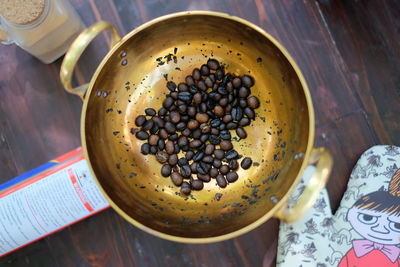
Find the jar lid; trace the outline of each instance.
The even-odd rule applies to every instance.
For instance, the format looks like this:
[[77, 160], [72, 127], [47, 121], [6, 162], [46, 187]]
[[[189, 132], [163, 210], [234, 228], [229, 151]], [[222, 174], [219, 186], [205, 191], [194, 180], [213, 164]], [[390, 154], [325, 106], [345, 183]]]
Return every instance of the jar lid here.
[[0, 0], [0, 14], [8, 21], [15, 24], [25, 25], [31, 23], [40, 17], [44, 10], [45, 4], [45, 0]]

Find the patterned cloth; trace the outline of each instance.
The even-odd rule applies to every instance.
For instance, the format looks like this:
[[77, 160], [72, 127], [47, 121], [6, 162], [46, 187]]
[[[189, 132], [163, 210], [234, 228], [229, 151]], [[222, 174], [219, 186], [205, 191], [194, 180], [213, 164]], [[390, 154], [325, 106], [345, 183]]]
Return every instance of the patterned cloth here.
[[[366, 266], [356, 262], [360, 260], [365, 260], [369, 257], [382, 257], [391, 264], [378, 266], [399, 266], [399, 260], [395, 257], [393, 262], [390, 256], [392, 252], [398, 256], [396, 247], [400, 246], [400, 239], [388, 241], [391, 237], [400, 235], [400, 216], [396, 211], [395, 203], [400, 203], [400, 188], [394, 194], [393, 187], [399, 187], [400, 176], [400, 148], [395, 146], [375, 146], [363, 153], [353, 170], [345, 193], [336, 214], [332, 215], [327, 191], [323, 190], [316, 203], [301, 220], [289, 224], [281, 223], [280, 228], [277, 261], [277, 266], [285, 267], [308, 266], [312, 267], [337, 266], [342, 261], [341, 266], [350, 266], [345, 263], [346, 258], [354, 255], [355, 266]], [[365, 239], [373, 245], [367, 254], [365, 250], [363, 256], [354, 254], [353, 241]], [[393, 201], [393, 205], [385, 200], [387, 205], [391, 205], [388, 210], [380, 207], [379, 203], [367, 203], [370, 199], [371, 192], [377, 195], [383, 194]], [[294, 203], [303, 190], [308, 179], [304, 178], [298, 186], [290, 203]], [[309, 167], [303, 177], [310, 177], [309, 173], [313, 171]], [[376, 232], [378, 236], [370, 235]], [[385, 239], [385, 235], [391, 236]], [[383, 218], [388, 221], [382, 222]]]

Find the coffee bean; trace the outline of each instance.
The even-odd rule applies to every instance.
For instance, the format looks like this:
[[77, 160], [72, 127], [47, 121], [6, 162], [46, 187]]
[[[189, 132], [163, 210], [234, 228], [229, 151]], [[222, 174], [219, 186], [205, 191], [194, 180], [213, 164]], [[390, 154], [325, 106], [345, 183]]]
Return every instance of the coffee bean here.
[[202, 123], [200, 126], [200, 129], [203, 134], [205, 134], [210, 133], [211, 129], [211, 126], [210, 125], [206, 123]]
[[209, 132], [213, 135], [219, 135], [219, 131], [220, 133], [219, 129], [215, 128], [211, 128], [211, 132]]
[[204, 81], [202, 80], [200, 80], [197, 84], [197, 86], [200, 90], [205, 91], [207, 90], [207, 87]]
[[253, 119], [255, 118], [255, 114], [252, 108], [248, 107], [247, 106], [244, 110], [244, 112], [249, 119]]
[[219, 187], [224, 188], [227, 186], [227, 182], [225, 178], [222, 174], [218, 174], [216, 178], [217, 183]]
[[146, 121], [146, 117], [143, 115], [138, 115], [140, 116], [136, 117], [135, 121], [135, 125], [139, 127], [143, 125]]
[[222, 85], [226, 85], [231, 79], [232, 78], [230, 74], [229, 73], [227, 74], [222, 78], [222, 82], [221, 83]]
[[197, 173], [198, 163], [196, 162], [194, 162], [190, 164], [191, 171], [193, 174]]
[[[177, 93], [177, 99], [175, 103], [176, 104], [174, 105], [179, 107], [181, 105], [185, 105], [187, 104], [183, 101], [179, 99], [179, 93]], [[174, 106], [169, 110], [173, 111], [171, 110], [175, 107]]]
[[171, 98], [172, 97], [175, 101], [176, 100], [178, 99], [178, 95], [179, 95], [177, 91], [173, 92], [172, 92], [169, 94]]
[[224, 71], [222, 69], [218, 69], [215, 73], [216, 79], [218, 80], [222, 80], [222, 79], [224, 76]]
[[159, 150], [164, 150], [165, 146], [165, 141], [163, 139], [159, 139], [157, 145]]
[[192, 159], [194, 155], [194, 152], [192, 151], [188, 151], [187, 153], [186, 151], [185, 157], [188, 161]]
[[231, 130], [237, 128], [237, 123], [233, 122], [229, 122], [226, 126], [227, 129]]
[[172, 92], [176, 90], [176, 85], [173, 81], [168, 81], [167, 84], [168, 91], [169, 90]]
[[158, 127], [163, 128], [165, 124], [164, 122], [160, 117], [154, 116], [152, 119], [153, 121]]
[[240, 88], [242, 83], [240, 78], [239, 77], [235, 77], [232, 81], [232, 84], [234, 88]]
[[208, 174], [203, 175], [205, 174], [197, 174], [198, 179], [202, 180], [204, 182], [209, 182], [211, 179], [210, 175]]
[[174, 124], [170, 122], [166, 122], [165, 124], [165, 128], [167, 132], [171, 134], [174, 133], [175, 133], [176, 129]]
[[226, 125], [228, 124], [223, 123], [222, 122], [218, 128], [220, 131], [221, 129], [221, 131], [226, 129]]
[[208, 66], [204, 64], [203, 64], [200, 69], [201, 74], [202, 76], [206, 76], [210, 74], [209, 73], [210, 71]]
[[153, 146], [157, 145], [159, 138], [159, 136], [157, 135], [153, 135], [155, 134], [151, 135], [150, 136], [148, 139], [148, 143]]
[[204, 156], [204, 152], [200, 151], [199, 151], [195, 153], [193, 157], [193, 161], [198, 161], [202, 160]]
[[232, 170], [237, 170], [239, 166], [238, 162], [236, 161], [238, 160], [233, 160], [235, 159], [229, 161], [229, 169]]
[[211, 167], [210, 165], [204, 162], [200, 161], [197, 165], [196, 167], [197, 167], [196, 169], [198, 173], [203, 174], [207, 174], [209, 171]]
[[191, 170], [189, 166], [190, 165], [183, 165], [180, 169], [180, 171], [181, 175], [185, 178], [189, 178], [191, 174]]
[[155, 155], [157, 152], [158, 151], [157, 146], [150, 146], [150, 154], [151, 154]]
[[149, 134], [147, 132], [143, 131], [138, 131], [135, 136], [137, 136], [135, 137], [141, 140], [147, 140], [149, 138]]
[[218, 159], [214, 159], [213, 163], [212, 164], [215, 168], [219, 168], [222, 164], [222, 161]]
[[190, 103], [192, 99], [192, 94], [189, 92], [183, 91], [185, 92], [180, 92], [178, 95], [178, 99], [186, 103]]
[[174, 166], [177, 164], [178, 160], [178, 156], [175, 154], [171, 154], [170, 156], [169, 154], [168, 163], [169, 165]]
[[220, 139], [219, 136], [211, 134], [209, 137], [209, 139], [210, 143], [214, 145], [218, 145], [220, 143]]
[[[206, 107], [210, 110], [214, 109], [216, 106], [216, 101], [212, 99], [209, 99], [206, 104]], [[217, 115], [216, 113], [215, 115]]]
[[166, 164], [164, 164], [161, 169], [161, 174], [163, 177], [167, 177], [171, 175], [171, 173], [172, 169], [170, 165]]
[[233, 183], [234, 182], [238, 179], [238, 174], [235, 172], [230, 172], [226, 174], [226, 179], [229, 183]]
[[200, 106], [200, 110], [202, 113], [203, 114], [207, 115], [207, 119], [208, 117], [209, 116], [205, 113], [208, 109], [208, 108], [206, 103], [201, 103]]
[[220, 143], [220, 146], [222, 150], [227, 151], [232, 149], [233, 147], [232, 143], [230, 141], [226, 140], [222, 140]]
[[189, 88], [187, 84], [185, 83], [179, 83], [178, 86], [178, 91], [181, 92], [187, 92]]
[[194, 83], [194, 78], [192, 76], [188, 75], [189, 76], [186, 76], [185, 80], [187, 85], [189, 86], [194, 85], [195, 81]]
[[196, 148], [198, 147], [203, 143], [199, 140], [196, 139], [192, 140], [189, 144], [190, 148]]
[[204, 123], [208, 121], [209, 119], [208, 115], [205, 113], [197, 113], [195, 117], [198, 122], [200, 123]]
[[234, 90], [232, 82], [228, 82], [226, 85], [226, 88], [229, 93], [233, 92]]
[[226, 153], [222, 150], [220, 149], [216, 149], [215, 148], [214, 153], [215, 158], [219, 159], [223, 159], [225, 154]]
[[227, 123], [231, 121], [232, 121], [232, 116], [229, 114], [228, 114], [224, 116], [222, 120], [223, 120], [223, 122]]
[[254, 109], [258, 108], [260, 105], [259, 99], [258, 98], [254, 96], [250, 96], [247, 100], [247, 102], [248, 106]]
[[163, 102], [163, 106], [165, 109], [169, 109], [173, 104], [174, 103], [174, 99], [171, 97], [167, 97]]
[[205, 80], [205, 83], [208, 88], [212, 88], [213, 86], [213, 82], [208, 76]]
[[163, 107], [158, 110], [158, 115], [161, 116], [165, 116], [167, 113], [167, 109]]
[[186, 136], [190, 136], [191, 134], [191, 130], [187, 128], [182, 131], [182, 135]]
[[231, 139], [231, 135], [229, 131], [228, 130], [224, 130], [220, 132], [220, 138], [224, 140], [229, 140]]
[[204, 134], [202, 135], [201, 135], [199, 140], [204, 144], [205, 143], [206, 143], [209, 138], [209, 135], [208, 134]]
[[164, 129], [160, 129], [158, 133], [158, 134], [160, 137], [160, 138], [164, 139], [164, 140], [168, 138], [168, 132]]
[[221, 117], [223, 117], [225, 113], [224, 108], [219, 105], [216, 105], [214, 109], [214, 114], [215, 112], [216, 116]]
[[234, 150], [231, 150], [225, 153], [225, 158], [229, 160], [234, 159], [236, 159], [238, 157], [238, 153]]
[[230, 103], [232, 107], [237, 107], [238, 105], [238, 99], [236, 98], [234, 99], [232, 99], [234, 100], [230, 102], [232, 103]]
[[179, 122], [176, 126], [176, 130], [181, 131], [183, 131], [186, 127], [186, 123], [184, 122]]
[[198, 128], [199, 126], [199, 122], [196, 120], [192, 120], [188, 122], [187, 127], [192, 130]]
[[250, 122], [249, 118], [243, 117], [245, 118], [242, 118], [239, 122], [239, 126], [246, 126], [250, 124]]
[[210, 123], [211, 127], [218, 127], [220, 125], [221, 121], [218, 119], [212, 119]]
[[236, 134], [237, 134], [239, 138], [243, 139], [247, 138], [247, 132], [241, 127], [240, 127], [236, 129]]
[[180, 192], [185, 195], [189, 195], [191, 191], [191, 187], [189, 183], [185, 182], [184, 181], [181, 185]]
[[156, 155], [156, 158], [158, 162], [163, 163], [167, 162], [167, 161], [169, 157], [167, 153], [163, 151], [158, 151]]
[[192, 94], [196, 94], [198, 91], [197, 87], [193, 85], [189, 87], [189, 92]]
[[208, 156], [203, 157], [203, 162], [210, 163], [212, 163], [214, 159], [212, 156], [208, 155]]
[[192, 73], [193, 78], [196, 80], [200, 80], [201, 78], [201, 74], [199, 69], [197, 68], [195, 68]]
[[143, 125], [142, 128], [143, 131], [148, 131], [153, 127], [154, 123], [152, 119], [147, 120]]
[[202, 96], [201, 93], [197, 93], [195, 94], [194, 94], [193, 98], [193, 102], [196, 104], [200, 104], [202, 100]]
[[188, 108], [187, 112], [190, 117], [195, 117], [196, 113], [196, 108], [192, 106], [188, 107]]
[[239, 101], [239, 105], [243, 110], [246, 106], [247, 108], [247, 101], [244, 99], [240, 99]]
[[242, 78], [242, 81], [243, 85], [247, 87], [248, 88], [252, 87], [254, 84], [253, 78], [252, 77], [248, 75], [244, 75]]
[[182, 136], [180, 136], [178, 140], [178, 145], [181, 147], [185, 146], [189, 144], [189, 142], [187, 138], [188, 137]]
[[175, 133], [168, 136], [169, 141], [170, 140], [173, 141], [177, 141], [179, 137], [178, 134]]
[[207, 66], [211, 69], [213, 70], [217, 70], [219, 67], [220, 66], [218, 61], [214, 59], [210, 58], [207, 62]]
[[212, 167], [209, 173], [212, 178], [218, 177], [217, 176], [219, 173], [219, 169], [213, 167], [213, 169]]
[[215, 147], [215, 146], [211, 144], [207, 144], [205, 148], [205, 154], [207, 155], [209, 155], [213, 154]]
[[230, 113], [232, 109], [232, 105], [230, 104], [228, 104], [225, 108], [225, 112], [228, 113]]
[[152, 128], [150, 130], [150, 134], [156, 134], [159, 129], [159, 127], [154, 123]]
[[191, 185], [192, 189], [197, 190], [199, 190], [203, 189], [204, 186], [202, 181], [200, 180], [193, 180], [191, 183]]
[[178, 144], [176, 143], [174, 143], [174, 154], [178, 154], [180, 152], [180, 148]]
[[169, 116], [170, 116], [170, 118], [171, 122], [176, 124], [177, 123], [180, 121], [180, 116], [179, 112], [176, 111], [172, 111]]
[[242, 119], [243, 115], [243, 111], [242, 108], [238, 107], [234, 107], [236, 108], [232, 108], [231, 115], [232, 113], [232, 117], [234, 121], [238, 121]]
[[144, 156], [145, 155], [149, 154], [150, 150], [150, 145], [147, 143], [145, 143], [141, 145], [141, 152]]
[[252, 163], [252, 159], [248, 157], [245, 157], [241, 162], [241, 166], [243, 169], [247, 169], [251, 167]]
[[227, 97], [223, 97], [225, 98], [221, 98], [218, 103], [220, 106], [224, 107], [228, 104], [229, 100]]
[[190, 147], [189, 149], [189, 145], [188, 145], [181, 147], [181, 150], [186, 152], [189, 151]]
[[146, 108], [145, 110], [145, 114], [149, 116], [155, 116], [156, 115], [156, 111], [152, 108]]
[[182, 157], [178, 159], [178, 165], [181, 167], [187, 165], [188, 165], [188, 160], [184, 157]]
[[174, 150], [174, 142], [172, 141], [167, 141], [165, 147], [166, 152], [169, 154], [173, 154]]
[[229, 172], [229, 168], [228, 165], [222, 165], [219, 169], [220, 173], [224, 175], [228, 173]]
[[238, 96], [242, 98], [246, 98], [248, 95], [249, 97], [250, 91], [247, 87], [242, 87], [239, 89]]
[[173, 173], [172, 171], [171, 178], [172, 182], [177, 186], [181, 185], [183, 181], [183, 177], [179, 173], [174, 171]]

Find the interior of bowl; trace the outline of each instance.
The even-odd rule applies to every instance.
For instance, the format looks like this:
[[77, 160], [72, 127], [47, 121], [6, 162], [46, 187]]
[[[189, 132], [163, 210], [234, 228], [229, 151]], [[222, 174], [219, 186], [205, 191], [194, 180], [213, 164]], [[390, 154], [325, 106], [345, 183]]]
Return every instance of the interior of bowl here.
[[[226, 235], [250, 225], [269, 212], [291, 187], [300, 170], [309, 140], [309, 110], [301, 82], [291, 64], [279, 49], [264, 35], [257, 30], [236, 20], [221, 16], [206, 14], [187, 14], [173, 16], [151, 23], [124, 37], [123, 41], [103, 63], [92, 81], [91, 90], [86, 99], [83, 136], [92, 169], [105, 193], [120, 210], [135, 221], [155, 231], [173, 236], [196, 239]], [[146, 107], [160, 108], [167, 92], [166, 79], [180, 82], [196, 68], [207, 62], [211, 56], [225, 65], [226, 71], [240, 75], [248, 74], [254, 77], [255, 83], [251, 93], [260, 99], [261, 105], [256, 111], [257, 117], [246, 129], [249, 138], [239, 141], [233, 141], [234, 147], [241, 155], [252, 157], [254, 164], [249, 170], [238, 170], [239, 180], [223, 189], [217, 186], [214, 179], [205, 185], [202, 191], [193, 191], [187, 198], [179, 194], [179, 187], [174, 186], [170, 179], [160, 176], [161, 166], [152, 155], [143, 156], [140, 152], [141, 141], [131, 134], [136, 116], [143, 113]], [[215, 199], [216, 193], [222, 194], [220, 200]]]

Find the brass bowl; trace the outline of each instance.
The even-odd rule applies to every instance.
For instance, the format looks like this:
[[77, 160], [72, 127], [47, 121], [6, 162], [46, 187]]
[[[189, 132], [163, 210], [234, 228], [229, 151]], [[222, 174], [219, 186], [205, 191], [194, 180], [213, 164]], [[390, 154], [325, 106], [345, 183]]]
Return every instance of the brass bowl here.
[[[85, 30], [72, 45], [64, 60], [61, 71], [61, 79], [67, 90], [84, 98], [81, 125], [82, 144], [90, 167], [102, 191], [114, 209], [127, 220], [144, 231], [169, 240], [191, 243], [205, 243], [224, 240], [248, 232], [274, 216], [287, 221], [298, 219], [313, 203], [324, 185], [332, 167], [331, 155], [325, 149], [313, 149], [314, 133], [314, 112], [309, 91], [300, 70], [286, 50], [272, 37], [256, 25], [239, 18], [220, 13], [204, 11], [193, 11], [172, 14], [158, 18], [144, 24], [120, 39], [115, 29], [109, 23], [100, 22]], [[174, 186], [170, 179], [161, 177], [160, 172], [161, 166], [152, 155], [145, 156], [140, 153], [141, 142], [131, 134], [135, 117], [148, 107], [159, 108], [167, 92], [165, 75], [175, 82], [183, 81], [193, 69], [205, 63], [210, 56], [225, 64], [228, 72], [242, 75], [251, 74], [256, 81], [251, 93], [260, 99], [261, 103], [256, 120], [246, 129], [249, 138], [233, 144], [238, 152], [253, 159], [255, 165], [248, 170], [238, 170], [239, 180], [224, 189], [219, 188], [214, 181], [207, 183], [202, 191], [192, 191], [191, 197], [180, 196], [178, 187]], [[105, 29], [111, 29], [113, 34], [112, 48], [99, 65], [89, 84], [74, 88], [70, 87], [73, 68], [85, 48], [95, 36]], [[317, 163], [317, 170], [296, 206], [291, 209], [287, 209], [287, 199], [300, 179], [304, 169], [312, 161]], [[221, 200], [216, 200], [216, 193], [222, 193]]]

